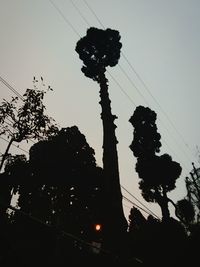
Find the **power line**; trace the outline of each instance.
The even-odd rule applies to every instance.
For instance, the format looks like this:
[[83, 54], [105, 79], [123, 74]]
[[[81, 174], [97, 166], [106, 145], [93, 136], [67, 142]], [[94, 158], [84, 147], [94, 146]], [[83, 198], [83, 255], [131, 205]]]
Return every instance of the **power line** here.
[[[60, 229], [57, 227], [47, 223], [40, 219], [23, 211], [22, 210], [12, 206], [13, 205], [6, 205], [2, 203], [0, 203], [0, 206], [5, 207], [14, 211], [15, 212], [19, 213], [19, 214], [28, 218], [35, 222], [45, 226], [53, 230], [54, 230], [63, 237], [73, 239], [71, 240], [77, 241], [82, 244], [92, 248], [97, 249], [96, 245], [85, 240], [75, 235]], [[109, 255], [113, 257], [113, 259], [118, 260], [120, 256], [119, 256], [108, 250], [101, 247], [98, 247], [98, 250], [107, 255]], [[141, 263], [143, 262], [137, 258], [133, 258], [137, 261]]]
[[[73, 25], [70, 22], [70, 25], [68, 19], [67, 21], [65, 15], [61, 12], [59, 8], [53, 3], [54, 8], [61, 14], [63, 19], [64, 19], [67, 24], [69, 24], [72, 29], [80, 38], [80, 35]], [[128, 98], [132, 104], [136, 105], [132, 99], [124, 90], [117, 80], [114, 78], [112, 74], [108, 71], [108, 72], [111, 77], [121, 90]], [[125, 70], [121, 67], [120, 69], [129, 80], [143, 98], [145, 101], [146, 102], [148, 103], [145, 98], [141, 93], [139, 90], [128, 75], [126, 74]], [[81, 17], [82, 17], [88, 26], [90, 26], [89, 22], [85, 18], [83, 14], [82, 14], [78, 8], [73, 2], [72, 0], [70, 0], [70, 1], [75, 8], [78, 12]], [[94, 15], [103, 27], [105, 30], [105, 28], [101, 22], [98, 18], [95, 13], [89, 6], [85, 0], [83, 0]], [[154, 216], [155, 216], [160, 219], [158, 216], [154, 214]], [[52, 3], [52, 1], [50, 0], [49, 1]], [[153, 213], [149, 210], [151, 213], [151, 214]], [[72, 26], [74, 27], [71, 27]]]
[[[164, 139], [162, 140], [166, 145], [174, 154], [174, 156], [175, 154], [180, 161], [181, 161], [180, 157], [179, 156], [175, 150], [170, 147], [172, 146], [169, 146], [169, 143], [168, 145]], [[183, 165], [185, 169], [189, 172], [190, 172], [190, 171], [186, 165], [181, 163], [181, 165]]]
[[57, 11], [63, 19], [68, 25], [68, 27], [69, 25], [71, 29], [75, 32], [77, 36], [81, 37], [77, 30], [75, 28], [65, 16], [62, 11], [58, 8], [52, 0], [49, 0], [49, 1], [51, 4]]
[[[138, 93], [143, 99], [147, 105], [148, 106], [150, 107], [151, 106], [144, 96], [140, 91], [138, 88], [127, 73], [125, 71], [120, 64], [118, 64], [120, 69], [122, 72], [126, 77], [134, 88], [135, 88]], [[175, 141], [176, 141], [173, 135], [171, 135], [168, 129], [161, 119], [158, 118], [162, 124], [165, 129], [168, 133], [174, 140]], [[190, 161], [190, 159], [183, 149], [182, 146], [178, 145], [180, 144], [176, 142], [176, 146], [177, 144], [182, 151], [187, 159], [188, 160]], [[159, 102], [156, 99], [156, 103], [160, 106]], [[151, 95], [153, 98], [155, 102], [155, 99], [151, 93]], [[167, 143], [165, 142], [167, 146], [171, 149]], [[168, 114], [164, 113], [166, 117], [166, 115]], [[162, 110], [161, 108], [161, 112], [163, 112]]]
[[157, 215], [148, 208], [136, 197], [131, 193], [122, 185], [120, 185], [125, 191], [137, 201], [145, 208], [154, 216], [158, 218], [159, 219], [160, 219]]
[[[120, 84], [108, 70], [107, 71], [108, 73], [113, 80], [125, 95], [129, 100], [135, 107], [137, 106], [132, 99], [126, 92]], [[81, 17], [89, 27], [91, 27], [90, 23], [88, 21], [77, 6], [74, 4], [73, 0], [70, 0], [71, 3], [77, 11]], [[97, 16], [95, 16], [95, 13], [93, 13], [86, 1], [84, 1], [87, 6], [88, 7], [99, 22], [100, 23], [101, 23], [100, 20], [98, 20]], [[102, 25], [105, 30], [105, 27], [103, 25], [102, 23]], [[125, 71], [124, 72], [125, 74]]]
[[15, 89], [7, 82], [6, 82], [5, 78], [4, 80], [0, 75], [0, 81], [10, 90], [14, 93], [22, 100], [24, 99], [22, 95]]
[[[161, 111], [163, 111], [159, 103], [152, 94], [144, 82], [139, 75], [135, 70], [122, 51], [122, 55], [127, 62], [132, 68], [138, 78], [142, 83], [146, 90], [148, 90], [150, 95], [153, 99], [158, 105], [160, 107]], [[122, 67], [120, 64], [118, 64], [120, 69], [132, 85], [137, 91], [146, 103], [146, 104], [150, 106], [148, 102], [144, 96], [135, 84], [130, 77]], [[121, 90], [127, 97], [130, 101], [130, 102], [136, 106], [132, 99], [121, 86], [118, 82], [112, 75], [110, 72], [108, 72], [111, 77], [115, 82]], [[77, 11], [81, 17], [86, 23], [89, 26], [91, 26], [87, 19], [85, 17], [80, 10], [74, 3], [73, 0], [70, 0], [70, 1]], [[86, 0], [83, 0], [84, 2], [93, 14], [103, 28], [105, 29], [104, 25], [103, 24], [91, 7], [89, 5]], [[147, 209], [155, 216], [158, 218], [159, 218], [157, 215], [150, 210], [144, 205], [128, 191], [124, 188], [128, 193], [132, 195], [133, 199], [134, 198]], [[169, 145], [163, 140], [169, 148], [174, 154], [178, 154], [177, 153], [173, 151]], [[163, 123], [160, 119], [161, 122], [168, 132], [170, 134], [167, 127]], [[186, 156], [187, 158], [187, 155], [184, 150], [182, 150], [183, 152]], [[184, 167], [187, 169], [188, 169], [186, 166]], [[165, 115], [167, 115], [166, 113], [165, 113], [164, 111]], [[169, 121], [169, 117], [167, 116], [168, 118]]]
[[[60, 229], [57, 227], [47, 223], [42, 220], [23, 211], [11, 205], [6, 205], [2, 203], [0, 203], [0, 206], [5, 207], [14, 211], [15, 212], [19, 213], [19, 214], [28, 218], [35, 222], [45, 226], [46, 227], [52, 229], [54, 232], [56, 229], [57, 234], [59, 234], [63, 237], [73, 239], [71, 240], [77, 241], [82, 244], [94, 249], [97, 249], [97, 247], [96, 245], [92, 243], [82, 239], [83, 238], [78, 237], [75, 235]], [[98, 250], [105, 254], [105, 255], [109, 255], [113, 257], [113, 260], [119, 260], [120, 256], [108, 250], [101, 247], [98, 247]], [[134, 260], [139, 263], [142, 263], [142, 261], [136, 257], [133, 257]]]
[[[176, 128], [169, 117], [163, 109], [159, 103], [152, 94], [149, 89], [145, 83], [136, 71], [135, 69], [127, 58], [124, 54], [123, 52], [121, 53], [123, 57], [130, 67], [142, 84], [143, 86], [150, 95], [155, 102], [159, 107], [161, 111], [169, 121], [172, 126], [176, 131], [179, 135], [180, 137], [181, 135]], [[128, 75], [120, 65], [119, 63], [119, 66], [121, 70], [134, 87], [137, 91], [142, 97], [147, 104], [148, 104], [147, 100], [145, 98], [138, 89], [135, 85], [131, 79]], [[96, 14], [95, 12], [87, 2], [88, 1], [84, 0], [83, 1], [88, 8], [92, 13], [99, 23], [103, 28], [104, 30], [105, 28], [105, 27], [99, 18]], [[182, 136], [182, 138], [181, 138], [184, 143], [184, 145], [188, 148]], [[180, 148], [182, 149], [181, 145]], [[186, 155], [185, 151], [184, 154]], [[76, 9], [78, 9], [77, 6]], [[83, 15], [80, 16], [83, 17]], [[166, 126], [165, 128], [167, 129]], [[177, 142], [176, 143], [177, 145]]]
[[[70, 21], [66, 19], [65, 15], [63, 13], [55, 4], [52, 0], [49, 0], [49, 1], [52, 5], [62, 17], [64, 20], [76, 34], [80, 39], [81, 37], [81, 36], [75, 28], [70, 22]], [[107, 71], [111, 77], [120, 89], [126, 96], [129, 100], [130, 102], [136, 106], [136, 104], [134, 102], [124, 90], [117, 80], [114, 78], [112, 74], [108, 71]], [[78, 10], [80, 10], [77, 7], [75, 8]], [[73, 3], [72, 1], [69, 2]], [[85, 19], [84, 19], [85, 21], [87, 20]], [[75, 6], [74, 3], [73, 5]], [[79, 12], [80, 14], [80, 11]], [[88, 25], [88, 22], [87, 23]]]
[[137, 106], [130, 96], [129, 96], [126, 92], [122, 87], [120, 84], [109, 71], [107, 71], [110, 76], [114, 81], [120, 89], [129, 100], [135, 107]]
[[99, 23], [103, 28], [104, 30], [105, 28], [103, 24], [94, 11], [87, 2], [88, 1], [84, 0], [83, 1], [88, 8], [92, 13]]
[[[13, 122], [7, 118], [5, 119], [8, 119], [9, 122], [11, 122], [11, 123], [8, 123], [8, 122], [4, 120], [4, 124], [5, 123], [9, 126], [14, 130], [15, 130], [15, 129], [12, 124], [10, 124]], [[30, 141], [34, 144], [37, 143], [35, 142], [31, 139], [28, 140]]]
[[142, 84], [143, 86], [152, 98], [154, 101], [158, 106], [167, 119], [169, 121], [171, 125], [179, 136], [180, 136], [183, 142], [187, 148], [188, 150], [188, 145], [187, 147], [186, 142], [182, 134], [178, 131], [176, 127], [168, 115], [165, 111], [160, 104], [153, 95], [150, 90], [146, 84], [137, 72], [133, 66], [123, 52], [122, 51], [122, 55], [127, 63], [128, 63], [129, 66], [133, 71]]
[[[0, 76], [0, 81], [9, 89], [15, 94], [22, 100], [24, 100], [24, 97], [12, 86], [4, 79]], [[5, 123], [14, 129], [14, 127], [6, 121], [4, 121]], [[13, 123], [9, 118], [5, 118], [11, 123]], [[32, 139], [29, 139], [34, 145], [35, 143]]]
[[[152, 94], [142, 79], [139, 75], [135, 70], [122, 51], [122, 55], [127, 62], [131, 68], [135, 73], [138, 78], [150, 95], [160, 108], [163, 113], [164, 113], [168, 120], [170, 119], [164, 111], [159, 103]], [[120, 69], [122, 72], [126, 77], [134, 88], [135, 88], [138, 93], [143, 99], [148, 106], [150, 106], [150, 105], [144, 96], [140, 91], [133, 81], [120, 64], [118, 64]], [[126, 96], [130, 101], [130, 102], [136, 106], [132, 99], [125, 91], [115, 78], [113, 77], [109, 71], [108, 72], [111, 77], [121, 90]], [[79, 14], [86, 23], [89, 27], [90, 25], [90, 23], [88, 21], [77, 6], [74, 4], [73, 0], [70, 0], [70, 1]], [[94, 11], [89, 5], [86, 0], [83, 0], [86, 5], [98, 21], [101, 26], [102, 26], [104, 30], [105, 28], [103, 24]], [[190, 159], [181, 146], [176, 142], [176, 143], [182, 151], [188, 160], [190, 161]], [[159, 119], [168, 133], [170, 135], [171, 135], [168, 129], [163, 122]], [[165, 142], [169, 149], [173, 151], [167, 143]], [[174, 137], [172, 136], [175, 141], [176, 141]]]
[[[136, 207], [149, 215], [151, 215], [152, 216], [152, 214], [147, 211], [135, 203], [129, 199], [127, 197], [123, 196], [123, 199], [130, 203], [135, 207]], [[160, 218], [159, 217], [155, 217], [157, 218], [160, 220]], [[156, 216], [153, 216], [154, 217]]]
[[70, 0], [70, 1], [73, 6], [77, 11], [81, 17], [89, 27], [91, 26], [87, 19], [85, 17], [80, 10], [74, 3], [72, 0]]
[[133, 208], [126, 205], [124, 203], [123, 206], [124, 207], [130, 210], [131, 209]]
[[3, 122], [6, 123], [6, 124], [14, 129], [14, 128], [11, 123], [10, 123], [6, 121]]
[[[56, 5], [50, 0], [49, 0], [53, 6], [59, 13], [65, 21], [65, 22], [70, 25], [70, 27], [74, 30], [76, 34], [80, 37], [79, 33], [78, 32], [75, 28], [71, 23], [69, 24], [69, 20], [66, 20], [66, 17], [64, 15]], [[108, 72], [111, 77], [121, 90], [126, 96], [130, 101], [131, 103], [135, 105], [136, 108], [136, 105], [132, 99], [125, 91], [119, 83], [109, 71]], [[89, 27], [90, 26], [89, 22], [85, 18], [78, 8], [74, 3], [72, 0], [70, 0], [70, 1], [75, 8], [78, 12], [79, 14], [86, 23]], [[126, 72], [121, 68], [123, 70], [124, 74]], [[85, 3], [87, 4], [86, 0]], [[134, 86], [136, 87], [135, 84]], [[139, 93], [139, 90], [138, 91]]]
[[[12, 143], [12, 146], [14, 146], [19, 149], [28, 154], [29, 154], [29, 152], [23, 149], [17, 145], [16, 145]], [[0, 137], [1, 139], [8, 143], [9, 143], [9, 141], [1, 136]]]

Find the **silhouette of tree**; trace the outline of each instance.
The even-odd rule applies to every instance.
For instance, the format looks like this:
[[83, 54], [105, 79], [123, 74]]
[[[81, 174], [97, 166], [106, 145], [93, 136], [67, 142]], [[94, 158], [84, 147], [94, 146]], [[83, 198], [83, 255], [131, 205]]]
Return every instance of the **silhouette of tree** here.
[[193, 205], [186, 199], [181, 199], [183, 200], [179, 200], [176, 205], [177, 207], [177, 217], [182, 219], [180, 220], [187, 226], [189, 226], [192, 221], [193, 223], [195, 215], [195, 211]]
[[[38, 81], [34, 79], [33, 83], [35, 88], [31, 89], [27, 89], [23, 97], [22, 102], [23, 102], [22, 106], [18, 107], [19, 97], [12, 97], [12, 101], [8, 101], [4, 99], [0, 107], [0, 122], [1, 128], [0, 135], [6, 135], [9, 140], [8, 145], [4, 154], [3, 155], [0, 166], [0, 172], [2, 169], [5, 161], [8, 155], [11, 146], [13, 142], [19, 143], [24, 140], [32, 139], [36, 139], [38, 140], [46, 138], [50, 135], [54, 135], [59, 129], [53, 124], [53, 119], [45, 114], [45, 107], [43, 103], [43, 98], [47, 91], [43, 90], [38, 90], [37, 85]], [[48, 90], [52, 89], [48, 86]]]
[[[59, 224], [62, 229], [77, 228], [76, 233], [79, 234], [84, 226], [84, 218], [86, 215], [91, 217], [93, 214], [90, 209], [94, 209], [95, 204], [98, 202], [94, 200], [102, 189], [100, 188], [102, 181], [101, 168], [97, 167], [94, 155], [94, 151], [87, 143], [84, 135], [80, 133], [77, 126], [61, 129], [58, 134], [48, 140], [40, 141], [31, 147], [30, 152], [30, 159], [28, 164], [29, 174], [28, 180], [24, 175], [18, 190], [19, 197], [18, 206], [24, 211], [51, 224], [55, 225]], [[75, 220], [76, 217], [76, 223], [69, 220]]]
[[3, 173], [1, 174], [0, 175], [0, 219], [0, 228], [3, 229], [4, 227], [8, 222], [8, 217], [7, 208], [9, 204], [10, 206], [11, 199], [11, 195], [12, 187], [9, 182], [9, 181], [4, 173]]
[[130, 119], [129, 122], [133, 125], [134, 129], [134, 138], [130, 146], [130, 148], [133, 152], [134, 156], [138, 158], [149, 158], [155, 155], [155, 153], [156, 153], [160, 152], [161, 142], [160, 143], [161, 136], [157, 131], [156, 120], [157, 116], [156, 113], [149, 108], [148, 107], [138, 106], [135, 110], [133, 115]]
[[117, 143], [115, 132], [116, 125], [115, 127], [114, 120], [118, 117], [112, 115], [108, 90], [108, 81], [105, 75], [106, 67], [109, 66], [113, 67], [117, 64], [120, 57], [120, 50], [122, 46], [120, 42], [120, 36], [118, 31], [110, 29], [103, 30], [92, 27], [87, 30], [87, 35], [78, 41], [76, 47], [76, 51], [83, 62], [82, 72], [88, 77], [99, 83], [100, 87], [100, 96], [101, 100], [100, 103], [102, 110], [101, 117], [103, 124], [103, 170], [106, 178], [105, 181], [106, 182], [105, 186], [107, 193], [108, 204], [107, 205], [107, 222], [106, 226], [110, 235], [113, 232], [125, 232], [127, 228], [127, 223], [123, 211], [121, 190], [119, 180], [119, 173], [117, 149], [116, 147]]
[[[103, 188], [103, 180], [102, 169], [96, 165], [96, 161], [94, 155], [94, 151], [88, 144], [83, 134], [81, 134], [77, 127], [62, 128], [55, 136], [51, 137], [47, 140], [40, 141], [32, 146], [30, 150], [30, 158], [28, 162], [23, 156], [16, 156], [7, 160], [5, 171], [1, 176], [12, 185], [19, 196], [17, 205], [21, 211], [40, 220], [57, 229], [63, 230], [90, 242], [97, 238], [94, 227], [96, 223], [100, 223], [104, 224], [103, 212], [105, 205], [103, 197], [104, 193]], [[75, 251], [80, 251], [82, 246], [73, 240], [65, 240], [56, 233], [52, 234], [36, 223], [16, 212], [12, 218], [14, 230], [14, 241], [21, 247], [24, 247], [26, 243], [26, 258], [31, 256], [35, 249], [35, 261], [40, 257], [45, 261], [44, 257], [48, 255], [48, 250], [55, 254], [55, 250], [59, 251], [58, 255], [54, 258], [56, 262], [59, 256], [61, 261], [66, 260], [66, 248], [68, 248], [71, 254], [68, 260], [73, 258]], [[41, 257], [41, 251], [43, 251], [43, 255]], [[57, 243], [57, 249], [54, 247]], [[100, 238], [100, 232], [98, 238]]]
[[133, 207], [130, 211], [129, 218], [129, 224], [128, 231], [131, 232], [135, 232], [133, 231], [141, 228], [145, 225], [146, 221], [145, 217], [142, 214], [137, 208]]
[[193, 169], [190, 173], [190, 177], [186, 177], [185, 181], [187, 192], [187, 200], [190, 202], [194, 209], [195, 213], [195, 218], [194, 218], [196, 222], [200, 222], [200, 168], [196, 168], [194, 165], [194, 163], [192, 163], [193, 167]]
[[7, 220], [7, 223], [9, 223], [11, 219], [11, 217], [8, 213], [8, 207], [11, 203], [12, 197], [17, 191], [18, 187], [21, 182], [22, 177], [22, 173], [24, 176], [26, 173], [26, 165], [27, 161], [25, 155], [17, 155], [13, 156], [9, 155], [10, 156], [6, 159], [5, 172], [0, 174], [0, 188], [1, 192], [0, 197], [0, 215], [1, 219]]
[[161, 206], [163, 220], [168, 220], [170, 216], [169, 211], [168, 204], [170, 200], [166, 194], [175, 188], [176, 179], [180, 176], [182, 170], [180, 164], [172, 160], [171, 156], [164, 154], [160, 156], [155, 155], [160, 151], [161, 144], [160, 141], [161, 135], [157, 132], [156, 119], [156, 113], [148, 108], [140, 106], [137, 107], [129, 121], [130, 121], [134, 128], [134, 138], [130, 148], [133, 152], [133, 154], [137, 157], [136, 170], [141, 180], [139, 183], [139, 186], [142, 191], [142, 194], [145, 200], [149, 202], [156, 202]]

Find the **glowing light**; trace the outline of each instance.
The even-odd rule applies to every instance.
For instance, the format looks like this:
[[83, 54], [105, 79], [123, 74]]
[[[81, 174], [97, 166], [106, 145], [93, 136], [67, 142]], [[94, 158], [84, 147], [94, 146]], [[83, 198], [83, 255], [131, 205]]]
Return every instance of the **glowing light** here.
[[101, 229], [101, 225], [100, 224], [96, 224], [95, 227], [95, 228], [96, 231], [100, 231]]

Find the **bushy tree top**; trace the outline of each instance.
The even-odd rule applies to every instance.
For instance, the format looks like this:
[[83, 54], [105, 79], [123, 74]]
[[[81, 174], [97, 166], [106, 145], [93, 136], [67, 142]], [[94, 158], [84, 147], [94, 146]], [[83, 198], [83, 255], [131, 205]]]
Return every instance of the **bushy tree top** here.
[[155, 154], [155, 153], [160, 151], [161, 144], [160, 139], [161, 139], [161, 135], [157, 132], [156, 120], [157, 116], [156, 113], [149, 108], [148, 107], [138, 106], [135, 110], [133, 115], [129, 120], [132, 125], [133, 125], [134, 129], [134, 138], [132, 144], [130, 145], [130, 149], [132, 150], [135, 157], [141, 157], [145, 158], [150, 157]]
[[120, 37], [119, 32], [115, 30], [109, 29], [103, 30], [92, 27], [87, 30], [86, 36], [82, 38], [78, 41], [75, 49], [83, 63], [82, 71], [87, 77], [91, 78], [96, 81], [100, 78], [98, 77], [100, 73], [104, 73], [107, 66], [113, 67], [117, 64], [120, 57], [120, 50], [122, 46], [120, 42]]

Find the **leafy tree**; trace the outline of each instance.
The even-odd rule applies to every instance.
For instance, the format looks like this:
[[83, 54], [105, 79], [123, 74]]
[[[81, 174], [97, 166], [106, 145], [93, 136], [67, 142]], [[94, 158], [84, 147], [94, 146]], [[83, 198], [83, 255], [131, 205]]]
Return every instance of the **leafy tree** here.
[[11, 156], [11, 155], [6, 159], [5, 172], [0, 174], [0, 192], [1, 190], [0, 199], [0, 216], [2, 221], [3, 217], [5, 221], [6, 219], [9, 224], [11, 217], [8, 212], [8, 208], [11, 203], [12, 198], [13, 194], [17, 192], [19, 184], [20, 184], [23, 176], [26, 176], [26, 172], [27, 160], [25, 156], [26, 155], [17, 155]]
[[177, 216], [183, 223], [187, 228], [190, 231], [196, 223], [198, 225], [200, 222], [200, 177], [199, 172], [200, 174], [200, 169], [195, 167], [193, 162], [192, 164], [194, 169], [190, 172], [190, 177], [185, 177], [185, 182], [187, 193], [186, 197], [180, 200], [176, 203], [176, 212]]
[[180, 164], [172, 160], [171, 156], [164, 154], [160, 156], [156, 155], [160, 150], [161, 145], [160, 141], [161, 135], [157, 132], [156, 119], [156, 113], [148, 108], [140, 106], [137, 107], [129, 121], [130, 121], [134, 128], [134, 138], [132, 143], [130, 147], [133, 152], [133, 154], [137, 157], [136, 170], [138, 173], [140, 179], [139, 186], [142, 191], [142, 194], [145, 200], [149, 202], [156, 202], [161, 206], [163, 220], [168, 220], [170, 216], [169, 212], [168, 203], [172, 201], [168, 198], [167, 193], [176, 188], [175, 187], [176, 180], [180, 175], [182, 170]]
[[157, 116], [155, 112], [149, 108], [148, 107], [138, 106], [134, 112], [133, 116], [130, 118], [129, 122], [133, 125], [134, 129], [134, 138], [130, 146], [130, 148], [133, 152], [134, 156], [138, 158], [149, 158], [155, 155], [155, 153], [156, 153], [160, 152], [161, 142], [160, 143], [161, 136], [157, 131], [157, 127], [156, 122]]
[[[30, 158], [28, 162], [23, 156], [14, 157], [7, 161], [3, 178], [15, 187], [15, 191], [18, 193], [19, 197], [17, 205], [21, 211], [40, 220], [57, 229], [63, 230], [90, 242], [96, 238], [94, 227], [96, 223], [104, 224], [103, 210], [105, 206], [103, 186], [103, 180], [102, 169], [96, 165], [96, 161], [94, 155], [94, 151], [88, 144], [83, 134], [81, 134], [77, 127], [62, 128], [55, 136], [51, 137], [47, 140], [40, 141], [32, 146], [30, 150]], [[49, 234], [45, 229], [35, 222], [26, 217], [16, 212], [12, 218], [15, 231], [15, 238], [14, 242], [19, 242], [19, 247], [24, 245], [25, 240], [29, 239], [26, 243], [27, 247], [32, 244], [30, 251], [26, 248], [27, 257], [32, 255], [32, 249], [35, 249], [35, 259], [40, 256], [39, 246], [44, 253], [41, 259], [48, 255], [47, 250], [51, 251], [57, 242], [59, 251], [62, 255], [62, 259], [67, 258], [64, 252], [67, 248], [72, 252], [69, 257], [73, 257], [75, 248], [77, 246], [76, 251], [80, 249], [80, 245], [72, 239], [65, 240], [62, 238], [57, 239], [57, 233], [53, 234]], [[36, 245], [36, 241], [44, 247]]]
[[[61, 129], [56, 136], [52, 137], [47, 140], [40, 141], [31, 147], [30, 152], [30, 159], [22, 171], [20, 179], [18, 183], [17, 191], [19, 195], [18, 206], [25, 212], [55, 226], [80, 235], [82, 231], [89, 232], [95, 222], [102, 219], [101, 212], [102, 201], [99, 200], [102, 193], [102, 173], [101, 168], [97, 167], [93, 149], [87, 143], [84, 135], [80, 133], [77, 126]], [[10, 179], [14, 181], [17, 177], [9, 172], [11, 176]], [[15, 167], [15, 173], [17, 171]]]
[[113, 231], [125, 231], [127, 227], [127, 223], [123, 213], [121, 190], [119, 180], [119, 173], [117, 149], [116, 147], [117, 143], [115, 132], [116, 125], [115, 127], [114, 120], [118, 117], [112, 115], [108, 90], [108, 81], [105, 75], [106, 69], [108, 66], [112, 67], [116, 65], [120, 57], [120, 50], [122, 46], [120, 42], [120, 36], [118, 31], [110, 29], [103, 30], [92, 27], [87, 30], [87, 35], [78, 41], [76, 47], [76, 51], [83, 62], [82, 72], [88, 77], [99, 83], [100, 87], [100, 96], [101, 100], [100, 103], [102, 110], [101, 116], [103, 124], [103, 169], [106, 179], [105, 187], [107, 191], [107, 196], [109, 205], [107, 218], [108, 220], [107, 225], [109, 228], [109, 232]]
[[195, 215], [195, 211], [193, 205], [186, 199], [181, 199], [183, 200], [179, 200], [176, 205], [176, 209], [177, 217], [180, 218], [183, 223], [187, 226], [189, 226], [194, 220]]
[[196, 222], [200, 222], [200, 168], [196, 168], [194, 165], [194, 163], [192, 163], [193, 167], [193, 169], [190, 173], [190, 177], [186, 177], [185, 181], [186, 185], [187, 193], [187, 199], [191, 204], [194, 208], [195, 214], [195, 220]]
[[8, 145], [4, 154], [3, 155], [0, 166], [0, 172], [2, 169], [5, 161], [8, 155], [11, 145], [15, 142], [19, 143], [24, 140], [35, 139], [39, 140], [47, 138], [47, 136], [55, 134], [58, 130], [54, 123], [53, 119], [45, 114], [45, 105], [43, 104], [43, 100], [45, 95], [48, 90], [52, 90], [49, 86], [47, 90], [39, 90], [37, 87], [38, 80], [34, 79], [33, 83], [35, 88], [31, 89], [27, 89], [22, 99], [22, 104], [19, 108], [19, 97], [12, 97], [11, 101], [3, 100], [0, 107], [0, 122], [1, 128], [0, 135], [6, 135], [9, 140]]
[[140, 211], [140, 210], [134, 207], [130, 210], [129, 219], [129, 229], [128, 227], [129, 232], [134, 232], [134, 230], [137, 230], [141, 228], [146, 224], [146, 220], [145, 218]]

